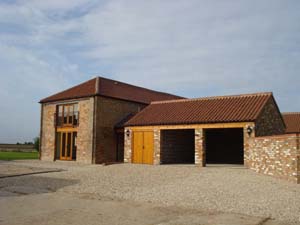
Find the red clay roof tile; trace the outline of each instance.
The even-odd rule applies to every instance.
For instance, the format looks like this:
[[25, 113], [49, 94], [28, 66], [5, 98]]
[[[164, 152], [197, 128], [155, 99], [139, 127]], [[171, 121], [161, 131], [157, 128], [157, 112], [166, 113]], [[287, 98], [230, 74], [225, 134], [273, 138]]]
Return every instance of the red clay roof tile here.
[[300, 112], [290, 112], [288, 113], [282, 113], [283, 118], [286, 125], [286, 133], [300, 133]]
[[[101, 77], [97, 77], [78, 85], [71, 88], [48, 97], [41, 100], [40, 103], [59, 101], [94, 96], [98, 95], [103, 96], [120, 99], [124, 100], [137, 102], [145, 104], [150, 104], [151, 101], [155, 101], [177, 99], [184, 99], [178, 96], [152, 90], [140, 87], [109, 79]], [[98, 88], [95, 87], [98, 85]]]
[[148, 106], [128, 121], [124, 126], [135, 126], [158, 125], [192, 124], [207, 123], [243, 122], [248, 121], [255, 121], [268, 100], [273, 97], [272, 93], [258, 93], [256, 94], [252, 94], [228, 96], [209, 97], [205, 98], [175, 100], [167, 101], [153, 102]]

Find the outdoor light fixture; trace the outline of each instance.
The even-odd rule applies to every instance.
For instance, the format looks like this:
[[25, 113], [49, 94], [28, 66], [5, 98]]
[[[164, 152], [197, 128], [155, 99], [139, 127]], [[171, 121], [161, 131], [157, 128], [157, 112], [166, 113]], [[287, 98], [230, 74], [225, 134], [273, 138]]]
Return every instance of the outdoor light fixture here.
[[129, 137], [130, 135], [130, 130], [126, 130], [126, 136]]
[[253, 131], [253, 128], [250, 126], [247, 127], [247, 132], [249, 136], [250, 136]]

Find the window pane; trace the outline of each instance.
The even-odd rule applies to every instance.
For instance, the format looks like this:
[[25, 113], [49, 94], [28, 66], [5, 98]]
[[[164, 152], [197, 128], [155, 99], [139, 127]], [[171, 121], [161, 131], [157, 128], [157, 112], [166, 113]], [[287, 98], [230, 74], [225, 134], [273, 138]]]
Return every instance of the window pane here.
[[60, 104], [58, 108], [58, 113], [61, 114], [62, 114], [63, 108], [62, 104], [61, 106]]
[[62, 125], [63, 115], [63, 106], [61, 105], [58, 106], [57, 121], [57, 125], [60, 126]]
[[62, 133], [62, 141], [61, 156], [64, 157], [65, 157], [65, 153], [66, 139], [66, 133]]
[[56, 153], [55, 158], [58, 159], [60, 158], [60, 154], [61, 144], [61, 132], [57, 132], [56, 139]]
[[68, 119], [67, 123], [70, 124], [72, 124], [73, 120], [72, 116], [73, 112], [73, 105], [69, 105], [67, 106], [68, 110], [68, 116], [67, 114]]
[[[64, 121], [63, 119], [65, 125], [66, 123], [67, 125], [67, 120], [68, 112], [66, 111], [64, 111]], [[65, 107], [65, 109], [66, 109], [66, 108]]]
[[74, 112], [73, 121], [74, 119], [73, 124], [74, 125], [78, 125], [78, 112]]
[[78, 104], [74, 104], [74, 112], [77, 112], [78, 110]]
[[67, 123], [72, 124], [73, 122], [73, 116], [70, 112], [69, 115], [69, 122]]
[[67, 143], [67, 157], [70, 157], [71, 155], [71, 149], [72, 137], [72, 133], [70, 132], [68, 133], [66, 134], [68, 134]]
[[72, 152], [72, 159], [75, 160], [76, 160], [76, 152], [77, 148], [76, 144], [77, 138], [77, 132], [73, 132], [73, 138], [72, 145], [73, 145]]

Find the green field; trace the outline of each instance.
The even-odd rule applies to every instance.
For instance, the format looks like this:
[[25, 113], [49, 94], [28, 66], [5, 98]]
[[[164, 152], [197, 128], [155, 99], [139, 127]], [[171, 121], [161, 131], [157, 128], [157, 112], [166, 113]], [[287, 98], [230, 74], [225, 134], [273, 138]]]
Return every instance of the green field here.
[[39, 156], [38, 152], [0, 152], [0, 160], [15, 160], [32, 159], [38, 159], [39, 157]]

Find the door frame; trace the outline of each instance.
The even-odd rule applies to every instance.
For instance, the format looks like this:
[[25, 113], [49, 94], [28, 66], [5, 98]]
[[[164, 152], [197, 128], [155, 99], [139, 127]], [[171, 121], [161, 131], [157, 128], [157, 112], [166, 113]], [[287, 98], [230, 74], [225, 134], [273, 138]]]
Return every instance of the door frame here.
[[[76, 132], [77, 133], [76, 137], [78, 137], [78, 130], [77, 127], [59, 127], [61, 128], [57, 128], [55, 132], [55, 139], [54, 160], [65, 160], [69, 161], [73, 160], [73, 150], [74, 142], [73, 144], [74, 136], [74, 132]], [[70, 157], [62, 157], [62, 134], [64, 133], [68, 133], [68, 132], [72, 133], [71, 136], [71, 149]], [[61, 135], [60, 136], [59, 144], [56, 140], [57, 140], [57, 134]], [[77, 150], [77, 142], [76, 144], [76, 152]], [[75, 157], [77, 158], [77, 152]], [[56, 151], [58, 150], [59, 152]]]
[[[72, 160], [73, 144], [73, 138], [74, 132], [72, 131], [63, 131], [61, 132], [60, 147], [60, 160], [68, 160], [68, 161]], [[67, 134], [70, 134], [70, 139], [71, 139], [69, 148], [70, 153], [70, 157], [66, 156], [67, 155], [68, 147], [69, 135]], [[63, 136], [65, 133], [65, 144], [63, 147]]]

